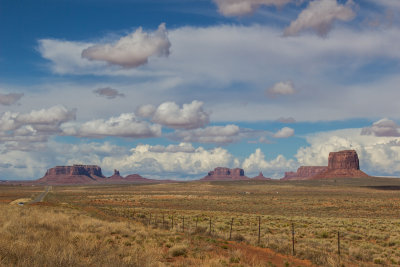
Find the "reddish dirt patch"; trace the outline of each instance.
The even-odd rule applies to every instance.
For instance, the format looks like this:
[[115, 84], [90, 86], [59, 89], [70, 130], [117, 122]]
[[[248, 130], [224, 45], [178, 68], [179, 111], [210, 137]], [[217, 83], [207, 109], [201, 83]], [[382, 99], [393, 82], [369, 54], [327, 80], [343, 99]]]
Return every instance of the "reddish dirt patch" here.
[[273, 250], [266, 248], [255, 247], [241, 243], [238, 243], [230, 241], [228, 245], [232, 248], [237, 249], [241, 251], [243, 256], [249, 263], [253, 259], [263, 260], [263, 261], [272, 263], [276, 266], [287, 266], [284, 264], [289, 263], [291, 267], [292, 265], [297, 266], [315, 266], [310, 261], [306, 260], [301, 260], [296, 258], [292, 256], [283, 255], [273, 251]]

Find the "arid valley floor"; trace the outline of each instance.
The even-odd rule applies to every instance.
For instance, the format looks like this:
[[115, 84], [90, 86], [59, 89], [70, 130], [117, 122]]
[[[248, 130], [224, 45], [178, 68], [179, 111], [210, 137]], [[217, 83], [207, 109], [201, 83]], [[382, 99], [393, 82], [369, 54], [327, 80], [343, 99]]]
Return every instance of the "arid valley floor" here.
[[[252, 266], [394, 266], [400, 265], [400, 179], [378, 178], [316, 180], [304, 181], [246, 181], [224, 182], [197, 182], [139, 185], [52, 186], [42, 202], [21, 205], [17, 203], [32, 200], [46, 190], [46, 186], [26, 186], [0, 185], [0, 265], [5, 266]], [[293, 257], [292, 228], [294, 227], [294, 255]], [[340, 243], [338, 247], [338, 232]]]

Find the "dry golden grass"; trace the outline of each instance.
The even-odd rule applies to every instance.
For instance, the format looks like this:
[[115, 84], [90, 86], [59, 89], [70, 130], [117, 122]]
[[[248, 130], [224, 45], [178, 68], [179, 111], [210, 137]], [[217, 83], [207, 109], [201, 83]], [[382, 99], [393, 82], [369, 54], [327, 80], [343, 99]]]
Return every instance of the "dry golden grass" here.
[[[62, 205], [81, 210], [102, 219], [125, 218], [132, 221], [137, 220], [146, 224], [151, 220], [151, 227], [160, 227], [163, 213], [166, 221], [169, 225], [173, 215], [175, 227], [171, 233], [178, 233], [182, 231], [182, 216], [185, 216], [185, 234], [208, 235], [209, 229], [209, 218], [212, 218], [213, 237], [205, 240], [206, 244], [216, 245], [211, 241], [219, 238], [227, 240], [229, 236], [230, 221], [234, 217], [233, 239], [254, 246], [258, 246], [258, 216], [262, 217], [262, 225], [260, 246], [288, 255], [291, 254], [291, 222], [296, 226], [296, 256], [310, 261], [319, 266], [336, 266], [342, 264], [346, 266], [371, 266], [375, 265], [398, 266], [400, 262], [400, 190], [400, 180], [386, 179], [354, 180], [339, 180], [288, 182], [226, 182], [147, 185], [124, 185], [57, 187], [47, 196], [47, 201], [55, 205]], [[341, 232], [341, 258], [337, 254], [337, 231]], [[187, 258], [192, 259], [191, 252], [197, 246], [203, 246], [205, 242], [189, 246]], [[389, 190], [378, 190], [380, 186], [394, 186]], [[216, 257], [210, 257], [214, 260], [223, 259], [223, 253]], [[213, 251], [207, 252], [202, 251], [202, 255], [211, 255]], [[197, 230], [194, 224], [199, 217]], [[180, 244], [171, 244], [171, 247]]]
[[153, 233], [147, 233], [142, 226], [133, 228], [131, 224], [124, 222], [107, 222], [92, 218], [74, 211], [44, 207], [25, 207], [1, 206], [0, 211], [0, 265], [5, 266], [159, 266], [159, 261], [161, 254], [161, 248], [155, 246], [155, 242], [147, 242], [154, 238]]
[[248, 247], [239, 247], [234, 243], [229, 243], [211, 238], [193, 235], [184, 235], [178, 232], [159, 229], [151, 226], [147, 227], [140, 223], [116, 218], [112, 220], [103, 220], [89, 216], [82, 211], [61, 206], [57, 207], [45, 205], [28, 205], [22, 206], [0, 205], [0, 266], [138, 266], [142, 267], [153, 266], [294, 266], [309, 266], [307, 262], [298, 261], [289, 257], [274, 254], [270, 251], [259, 251], [255, 253], [250, 253]]

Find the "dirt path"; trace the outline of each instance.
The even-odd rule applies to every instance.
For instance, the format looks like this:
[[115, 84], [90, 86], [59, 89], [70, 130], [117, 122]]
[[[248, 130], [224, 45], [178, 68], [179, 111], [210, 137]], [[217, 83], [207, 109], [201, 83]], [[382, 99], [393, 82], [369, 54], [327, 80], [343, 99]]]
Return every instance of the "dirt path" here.
[[29, 202], [30, 204], [39, 203], [37, 202], [42, 202], [45, 197], [48, 193], [48, 192], [52, 190], [52, 186], [46, 186], [45, 191], [38, 195], [36, 198]]

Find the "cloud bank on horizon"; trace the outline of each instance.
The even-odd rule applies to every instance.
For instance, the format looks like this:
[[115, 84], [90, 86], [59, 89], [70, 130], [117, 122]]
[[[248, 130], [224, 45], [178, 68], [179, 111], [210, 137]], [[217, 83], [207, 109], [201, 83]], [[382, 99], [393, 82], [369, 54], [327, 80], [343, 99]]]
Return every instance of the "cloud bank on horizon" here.
[[[88, 27], [69, 28], [56, 18], [44, 16], [45, 25], [40, 29], [28, 23], [27, 29], [13, 29], [17, 34], [26, 35], [29, 43], [10, 37], [9, 53], [0, 53], [0, 67], [10, 66], [0, 77], [0, 179], [33, 179], [42, 176], [46, 168], [73, 163], [98, 164], [108, 173], [116, 168], [125, 173], [140, 173], [147, 177], [189, 179], [200, 177], [217, 166], [242, 167], [250, 175], [262, 172], [267, 176], [277, 178], [301, 165], [326, 165], [328, 152], [346, 149], [357, 149], [363, 169], [373, 175], [400, 175], [400, 107], [395, 100], [400, 97], [399, 85], [400, 59], [400, 4], [393, 0], [210, 0], [197, 3], [166, 2], [112, 4], [121, 15], [104, 21], [105, 13], [96, 9], [90, 18], [77, 14], [76, 20]], [[16, 7], [11, 3], [4, 6], [5, 13], [16, 14]], [[0, 16], [2, 25], [12, 25], [12, 17]], [[96, 5], [109, 5], [112, 1], [105, 1]], [[48, 6], [57, 10], [57, 2]], [[85, 11], [85, 5], [73, 3]], [[29, 14], [22, 19], [29, 21]], [[146, 17], [150, 12], [156, 16]], [[129, 22], [133, 15], [135, 23]]]

